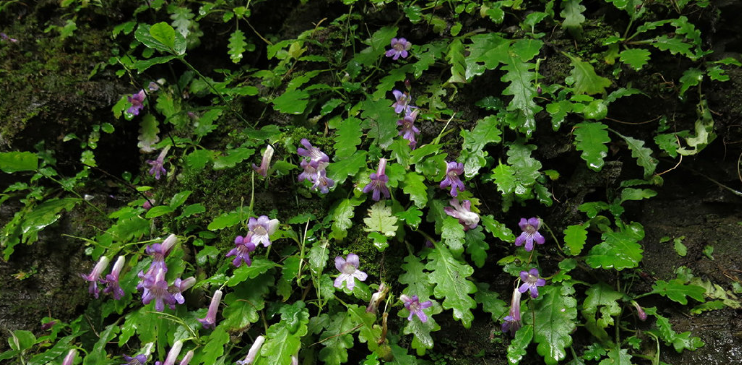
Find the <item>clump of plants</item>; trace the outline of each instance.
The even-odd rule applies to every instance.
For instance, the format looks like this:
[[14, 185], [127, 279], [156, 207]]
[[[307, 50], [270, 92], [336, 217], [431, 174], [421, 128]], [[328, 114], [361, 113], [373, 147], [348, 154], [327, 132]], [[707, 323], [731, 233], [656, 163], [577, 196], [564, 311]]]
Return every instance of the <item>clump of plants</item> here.
[[[714, 140], [714, 121], [701, 86], [728, 80], [724, 69], [741, 65], [732, 57], [714, 61], [689, 13], [709, 6], [707, 1], [656, 2], [663, 12], [636, 1], [600, 1], [625, 24], [595, 50], [580, 49], [587, 21], [582, 1], [437, 1], [344, 0], [327, 4], [344, 10], [334, 19], [320, 19], [290, 40], [259, 33], [253, 24], [270, 3], [263, 1], [149, 1], [140, 5], [110, 33], [117, 45], [104, 68], [134, 87], [112, 106], [112, 118], [89, 127], [88, 135], [65, 135], [66, 143], [80, 143], [82, 168], [73, 176], [61, 176], [53, 154], [40, 140], [36, 150], [0, 153], [0, 169], [20, 178], [0, 195], [0, 203], [16, 201], [21, 207], [1, 231], [3, 260], [12, 260], [16, 246], [36, 244], [39, 232], [70, 211], [92, 206], [107, 222], [95, 235], [77, 237], [89, 258], [91, 272], [79, 274], [101, 316], [94, 321], [43, 318], [47, 332], [38, 337], [28, 330], [14, 330], [0, 359], [27, 364], [247, 364], [438, 363], [436, 336], [447, 331], [440, 323], [470, 328], [477, 319], [498, 330], [491, 345], [505, 348], [507, 364], [537, 358], [547, 364], [627, 364], [643, 359], [659, 365], [661, 351], [693, 351], [705, 344], [690, 332], [678, 333], [649, 297], [664, 297], [697, 313], [740, 305], [735, 299], [721, 300], [686, 272], [651, 283], [651, 290], [635, 290], [644, 250], [645, 227], [625, 213], [629, 204], [654, 197], [663, 180], [658, 157], [681, 163], [683, 157], [697, 154]], [[609, 117], [618, 99], [652, 97], [623, 80], [626, 74], [645, 70], [659, 57], [682, 57], [687, 63], [676, 94], [698, 111], [692, 126], [675, 125], [664, 115], [648, 132], [635, 135]], [[567, 203], [556, 200], [552, 189], [562, 176], [540, 152], [549, 133], [568, 139], [570, 163], [601, 175], [614, 147], [632, 167], [598, 199], [577, 202], [571, 221], [550, 221], [549, 210]], [[129, 124], [137, 124], [141, 167], [120, 177], [128, 192], [125, 205], [107, 211], [91, 204], [83, 192], [93, 178], [101, 133], [115, 137]], [[209, 40], [210, 26], [229, 36], [221, 55], [232, 67], [201, 71], [193, 61]], [[561, 80], [541, 73], [542, 67], [560, 56], [569, 74]], [[556, 27], [577, 46], [556, 50], [549, 40]], [[202, 185], [222, 183], [233, 178], [233, 189], [202, 196]], [[72, 15], [96, 2], [62, 1]], [[493, 290], [494, 276], [507, 277], [507, 290]], [[74, 37], [75, 28], [66, 23], [58, 37]], [[279, 204], [264, 203], [258, 196], [273, 192]], [[471, 104], [471, 85], [486, 85]], [[0, 47], [16, 47], [9, 35], [0, 39]], [[364, 21], [384, 13], [388, 23]], [[295, 5], [308, 7], [323, 0], [303, 0]], [[82, 335], [95, 332], [95, 342]]]

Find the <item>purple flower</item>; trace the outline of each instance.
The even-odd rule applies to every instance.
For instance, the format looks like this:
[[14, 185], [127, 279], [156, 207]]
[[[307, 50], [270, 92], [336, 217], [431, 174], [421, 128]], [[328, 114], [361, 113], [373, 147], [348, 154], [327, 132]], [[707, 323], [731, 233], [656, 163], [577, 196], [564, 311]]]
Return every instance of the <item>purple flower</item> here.
[[393, 94], [396, 101], [392, 104], [397, 114], [405, 112], [407, 114], [411, 112], [413, 108], [417, 108], [416, 107], [409, 105], [411, 98], [408, 93], [404, 93], [397, 90], [393, 90]]
[[534, 217], [527, 220], [525, 218], [521, 218], [519, 225], [522, 231], [521, 235], [515, 239], [515, 246], [521, 246], [525, 241], [525, 251], [532, 251], [534, 247], [533, 243], [534, 241], [538, 244], [544, 244], [545, 239], [538, 231], [540, 227], [541, 222], [539, 218]]
[[446, 214], [453, 217], [458, 219], [460, 223], [464, 226], [464, 230], [467, 230], [476, 228], [479, 222], [480, 218], [478, 214], [471, 211], [471, 203], [469, 200], [465, 200], [461, 205], [458, 200], [455, 198], [449, 201], [450, 205], [454, 208], [448, 207], [443, 207]]
[[62, 365], [72, 365], [76, 356], [77, 352], [78, 351], [74, 349], [70, 349], [64, 359], [62, 363]]
[[192, 350], [191, 350], [186, 353], [186, 354], [182, 359], [179, 365], [188, 365], [194, 355], [194, 351]]
[[144, 290], [142, 298], [143, 304], [148, 305], [153, 299], [155, 302], [155, 310], [160, 312], [164, 310], [164, 304], [167, 303], [171, 309], [175, 309], [176, 299], [169, 291], [169, 287], [165, 279], [165, 271], [161, 269], [155, 274], [154, 278], [149, 277], [145, 279], [143, 284]]
[[367, 307], [366, 312], [371, 313], [376, 313], [379, 305], [385, 298], [389, 290], [389, 288], [382, 282], [379, 286], [378, 290], [373, 294], [369, 303]]
[[180, 278], [174, 280], [173, 284], [168, 287], [168, 290], [178, 304], [182, 304], [185, 302], [185, 298], [183, 297], [182, 293], [191, 287], [196, 283], [195, 277], [190, 277], [182, 281]]
[[274, 150], [272, 146], [268, 145], [264, 151], [260, 167], [254, 164], [252, 166], [255, 171], [264, 177], [266, 177], [269, 169]]
[[234, 240], [236, 247], [227, 253], [226, 257], [235, 256], [232, 263], [235, 267], [240, 267], [243, 262], [249, 267], [251, 265], [252, 261], [250, 256], [250, 252], [254, 251], [256, 248], [255, 244], [252, 241], [252, 233], [249, 231], [246, 237], [238, 236]]
[[458, 176], [464, 173], [464, 164], [453, 161], [454, 162], [447, 162], [446, 176], [444, 180], [439, 184], [441, 189], [451, 186], [450, 195], [453, 197], [457, 197], [459, 191], [464, 191], [465, 188], [463, 183]]
[[301, 156], [308, 157], [310, 160], [310, 165], [316, 169], [320, 168], [319, 167], [320, 163], [329, 163], [329, 157], [323, 152], [317, 148], [312, 146], [307, 139], [303, 139], [299, 142], [306, 148], [297, 147], [297, 153]]
[[167, 272], [167, 268], [165, 262], [165, 258], [169, 253], [171, 249], [177, 242], [177, 235], [171, 234], [160, 244], [153, 244], [146, 247], [145, 252], [149, 255], [153, 256], [153, 260], [147, 272], [148, 273], [141, 272], [137, 275], [142, 281], [137, 285], [137, 290], [141, 290], [144, 284], [143, 283], [147, 278], [154, 279], [155, 274], [160, 270]]
[[412, 44], [404, 38], [393, 38], [391, 41], [391, 46], [392, 48], [385, 53], [385, 57], [393, 57], [393, 60], [397, 60], [400, 56], [405, 59], [408, 55], [408, 51], [411, 47]]
[[132, 357], [125, 355], [123, 356], [125, 361], [127, 361], [127, 363], [121, 365], [145, 365], [147, 361], [147, 355], [143, 354], [142, 354]]
[[240, 361], [236, 361], [237, 365], [250, 365], [254, 363], [255, 358], [260, 351], [260, 349], [265, 341], [265, 337], [261, 335], [256, 338], [253, 344], [249, 350], [247, 355], [244, 360]]
[[413, 295], [411, 298], [406, 295], [402, 294], [400, 298], [404, 303], [405, 308], [409, 311], [408, 321], [413, 321], [413, 315], [417, 316], [421, 322], [427, 322], [428, 319], [426, 315], [423, 310], [432, 306], [432, 302], [430, 300], [420, 303], [417, 295]]
[[84, 279], [90, 282], [89, 289], [89, 293], [93, 295], [97, 299], [99, 296], [100, 290], [98, 287], [98, 283], [100, 279], [103, 272], [106, 268], [109, 263], [109, 259], [105, 256], [101, 256], [99, 260], [96, 264], [92, 270], [89, 275], [81, 274], [79, 275]]
[[104, 293], [112, 293], [114, 299], [118, 300], [122, 298], [124, 294], [123, 290], [119, 284], [119, 276], [125, 262], [125, 256], [119, 256], [110, 274], [106, 275], [105, 279], [101, 279], [101, 283], [106, 284], [106, 288], [104, 289]]
[[361, 281], [366, 281], [367, 275], [365, 272], [358, 270], [360, 264], [359, 260], [359, 256], [352, 253], [347, 254], [347, 260], [338, 255], [335, 259], [335, 266], [341, 273], [335, 280], [333, 285], [337, 288], [342, 288], [344, 281], [346, 286], [349, 290], [353, 290], [355, 283], [354, 279], [356, 278]]
[[143, 108], [144, 107], [143, 103], [146, 97], [144, 90], [142, 89], [137, 93], [127, 97], [128, 102], [131, 103], [131, 107], [127, 108], [127, 113], [134, 115], [138, 115]]
[[643, 309], [637, 302], [632, 300], [631, 303], [635, 308], [638, 316], [641, 321], [646, 321], [647, 317], [647, 315], [645, 311]]
[[413, 125], [420, 109], [416, 109], [410, 113], [407, 113], [405, 117], [397, 121], [397, 125], [402, 126], [402, 128], [399, 133], [399, 135], [402, 135], [404, 139], [408, 140], [410, 145], [411, 149], [415, 149], [417, 144], [416, 139], [416, 135], [420, 133], [420, 130]]
[[156, 362], [155, 365], [174, 365], [177, 358], [182, 348], [182, 341], [178, 340], [173, 345], [173, 346], [168, 353], [168, 354], [164, 363], [159, 361]]
[[522, 325], [521, 320], [520, 309], [521, 297], [521, 293], [518, 289], [514, 289], [511, 301], [511, 306], [509, 311], [509, 315], [505, 317], [501, 328], [503, 333], [509, 332], [513, 338], [519, 328], [520, 329]]
[[19, 40], [10, 37], [8, 36], [4, 33], [0, 33], [0, 40], [7, 40], [13, 43], [15, 43]]
[[156, 160], [147, 160], [147, 163], [152, 166], [149, 172], [150, 175], [154, 175], [156, 180], [159, 180], [161, 174], [164, 175], [168, 172], [166, 170], [164, 167], [164, 160], [171, 146], [166, 146], [161, 152]]
[[248, 224], [248, 228], [252, 236], [250, 240], [255, 245], [262, 243], [264, 247], [268, 247], [271, 243], [269, 236], [276, 232], [279, 224], [279, 219], [270, 219], [266, 216], [260, 216], [258, 219], [250, 218]]
[[390, 193], [388, 188], [386, 185], [389, 179], [385, 172], [387, 160], [382, 157], [379, 162], [379, 165], [376, 173], [371, 173], [370, 178], [371, 182], [363, 188], [363, 192], [366, 193], [373, 191], [372, 196], [373, 201], [379, 201], [382, 193], [386, 199], [390, 198]]
[[532, 298], [537, 298], [539, 294], [538, 291], [538, 287], [543, 286], [547, 283], [545, 280], [539, 277], [539, 271], [535, 267], [528, 271], [530, 272], [522, 271], [521, 270], [520, 277], [523, 283], [518, 289], [520, 293], [524, 293], [530, 290], [530, 294]]
[[152, 81], [148, 84], [148, 90], [151, 92], [159, 91], [160, 85], [158, 82]]
[[209, 328], [214, 329], [216, 321], [216, 316], [220, 302], [222, 298], [222, 294], [223, 294], [221, 290], [216, 290], [213, 296], [209, 307], [206, 316], [203, 318], [199, 318], [198, 321], [202, 324], [204, 328]]

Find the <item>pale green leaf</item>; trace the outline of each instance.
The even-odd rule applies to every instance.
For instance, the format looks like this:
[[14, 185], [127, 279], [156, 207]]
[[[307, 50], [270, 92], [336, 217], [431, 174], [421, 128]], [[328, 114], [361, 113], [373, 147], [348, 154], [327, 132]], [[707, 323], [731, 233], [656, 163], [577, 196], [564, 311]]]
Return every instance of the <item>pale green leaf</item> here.
[[443, 219], [441, 236], [442, 240], [449, 248], [455, 257], [460, 257], [464, 249], [465, 234], [464, 227], [455, 217], [447, 216]]
[[366, 226], [363, 231], [370, 232], [378, 232], [383, 234], [388, 237], [393, 237], [396, 235], [397, 225], [397, 218], [391, 214], [391, 207], [387, 207], [383, 201], [381, 201], [374, 204], [368, 211], [368, 217], [363, 219]]
[[160, 131], [158, 127], [158, 122], [154, 115], [150, 114], [147, 114], [141, 119], [138, 139], [139, 141], [137, 145], [141, 151], [146, 153], [153, 152], [155, 149], [154, 145], [160, 141], [158, 134]]
[[632, 157], [636, 158], [639, 166], [644, 168], [644, 177], [648, 178], [654, 173], [658, 163], [656, 159], [651, 156], [652, 150], [644, 146], [645, 141], [622, 135], [617, 133], [620, 137], [624, 139], [632, 153]]
[[336, 240], [341, 240], [347, 236], [347, 231], [352, 225], [351, 219], [354, 215], [354, 208], [364, 201], [356, 198], [352, 198], [350, 199], [343, 199], [330, 209], [329, 215], [333, 221], [331, 237], [332, 237]]
[[254, 154], [255, 150], [248, 148], [241, 147], [239, 148], [227, 150], [227, 154], [225, 155], [214, 158], [213, 165], [213, 170], [220, 170], [228, 168], [233, 168], [239, 163], [249, 158]]

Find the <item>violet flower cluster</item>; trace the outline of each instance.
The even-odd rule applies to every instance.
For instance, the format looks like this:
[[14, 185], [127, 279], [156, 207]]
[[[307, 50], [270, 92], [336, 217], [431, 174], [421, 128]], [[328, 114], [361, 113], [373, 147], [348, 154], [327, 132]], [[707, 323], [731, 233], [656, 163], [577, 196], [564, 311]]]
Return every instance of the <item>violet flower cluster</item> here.
[[83, 279], [89, 282], [89, 293], [97, 299], [101, 291], [98, 285], [101, 284], [106, 285], [102, 292], [105, 294], [110, 294], [117, 300], [121, 299], [125, 294], [119, 283], [119, 277], [125, 263], [125, 256], [119, 256], [110, 274], [106, 275], [104, 279], [101, 276], [108, 265], [110, 260], [106, 256], [102, 256], [89, 274], [79, 274]]
[[386, 184], [389, 179], [385, 172], [387, 161], [385, 158], [380, 158], [378, 168], [376, 172], [370, 175], [370, 182], [363, 188], [363, 192], [366, 193], [372, 192], [372, 199], [375, 201], [379, 201], [381, 198], [382, 193], [385, 199], [389, 199], [391, 197], [390, 192]]
[[196, 280], [193, 276], [182, 281], [179, 277], [173, 281], [172, 285], [168, 285], [165, 276], [168, 270], [165, 259], [177, 242], [177, 235], [171, 234], [160, 244], [156, 243], [146, 247], [145, 252], [152, 257], [152, 262], [147, 272], [141, 271], [138, 275], [140, 281], [137, 286], [137, 290], [142, 290], [142, 302], [146, 305], [154, 301], [156, 311], [163, 311], [166, 303], [171, 309], [175, 309], [175, 304], [183, 304], [185, 300], [182, 293], [195, 284]]
[[144, 108], [144, 102], [146, 98], [145, 92], [142, 88], [139, 92], [127, 97], [128, 102], [132, 105], [127, 109], [127, 113], [134, 115], [134, 116], [139, 115], [140, 111]]
[[271, 246], [270, 236], [276, 232], [280, 223], [278, 219], [270, 219], [266, 216], [261, 216], [256, 219], [251, 217], [248, 222], [248, 233], [244, 236], [237, 236], [235, 239], [235, 247], [227, 253], [226, 257], [236, 256], [232, 262], [235, 267], [239, 267], [244, 263], [251, 267], [252, 261], [250, 255], [260, 243], [265, 247]]
[[330, 188], [335, 184], [333, 180], [327, 177], [326, 168], [329, 164], [329, 157], [323, 152], [317, 148], [312, 146], [307, 139], [302, 139], [301, 143], [305, 148], [298, 147], [297, 152], [300, 156], [306, 157], [308, 159], [303, 159], [300, 165], [304, 170], [298, 177], [299, 182], [306, 180], [313, 184], [312, 186], [312, 190], [319, 190], [322, 194], [327, 194]]
[[533, 268], [528, 271], [521, 271], [520, 276], [523, 283], [518, 289], [519, 293], [524, 293], [529, 290], [532, 298], [537, 298], [539, 294], [538, 287], [543, 287], [546, 283], [545, 279], [540, 278], [538, 269]]
[[411, 104], [411, 98], [408, 92], [404, 92], [404, 93], [398, 90], [393, 90], [395, 101], [392, 106], [397, 114], [404, 113], [404, 118], [397, 120], [397, 125], [402, 127], [398, 135], [400, 135], [409, 142], [411, 149], [415, 149], [417, 145], [416, 135], [420, 134], [420, 130], [414, 125], [414, 123], [419, 113], [419, 109]]

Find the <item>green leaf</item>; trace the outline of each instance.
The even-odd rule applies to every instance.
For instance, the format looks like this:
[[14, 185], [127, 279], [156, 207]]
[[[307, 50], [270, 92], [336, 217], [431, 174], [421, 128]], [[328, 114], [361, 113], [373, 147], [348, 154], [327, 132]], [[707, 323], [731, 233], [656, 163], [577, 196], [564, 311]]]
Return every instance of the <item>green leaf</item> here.
[[[538, 74], [531, 71], [535, 68], [535, 64], [522, 61], [521, 58], [511, 53], [508, 58], [508, 62], [501, 68], [507, 73], [501, 77], [501, 81], [510, 83], [502, 93], [504, 95], [511, 95], [513, 98], [508, 105], [507, 111], [520, 111], [515, 119], [518, 123], [514, 126], [511, 122], [510, 127], [526, 134], [526, 136], [531, 136], [536, 129], [535, 114], [544, 109], [536, 103], [534, 99], [537, 94], [537, 90], [534, 83]], [[526, 42], [524, 39], [515, 43], [513, 47], [522, 42]]]
[[608, 352], [608, 358], [601, 361], [598, 365], [630, 365], [634, 364], [631, 361], [632, 356], [629, 354], [627, 349], [611, 348]]
[[202, 170], [208, 162], [212, 161], [214, 155], [214, 151], [204, 149], [200, 149], [192, 152], [184, 157], [185, 163], [187, 167], [195, 172]]
[[133, 66], [140, 74], [142, 73], [151, 67], [160, 64], [165, 64], [177, 57], [174, 55], [169, 55], [167, 56], [155, 57], [147, 59], [139, 60], [136, 61]]
[[227, 155], [217, 157], [214, 159], [213, 170], [220, 170], [228, 168], [233, 168], [239, 163], [249, 158], [254, 154], [255, 150], [254, 149], [239, 147], [241, 148], [231, 149], [226, 151]]
[[59, 199], [55, 198], [46, 201], [33, 208], [33, 210], [25, 215], [21, 223], [22, 241], [28, 244], [38, 241], [37, 233], [58, 220], [61, 216], [62, 210], [70, 211], [82, 200], [75, 198], [65, 198]]
[[679, 256], [684, 257], [687, 255], [687, 248], [682, 242], [682, 240], [686, 237], [682, 236], [684, 237], [678, 237], [673, 240], [674, 244], [674, 248], [676, 252]]
[[455, 38], [450, 44], [446, 54], [446, 58], [451, 66], [451, 75], [447, 82], [450, 83], [466, 83], [467, 81], [465, 74], [466, 70], [464, 50], [464, 46], [459, 38]]
[[391, 27], [387, 26], [380, 29], [373, 34], [369, 40], [364, 42], [370, 46], [366, 48], [355, 54], [355, 55], [351, 63], [354, 63], [365, 66], [370, 66], [377, 62], [379, 58], [383, 56], [392, 39], [396, 35], [398, 28], [396, 27]]
[[514, 168], [504, 163], [500, 163], [499, 165], [494, 168], [492, 172], [492, 176], [497, 186], [498, 191], [504, 194], [510, 194], [514, 192], [517, 184]]
[[635, 201], [639, 200], [648, 199], [657, 195], [656, 191], [649, 189], [644, 189], [626, 188], [621, 191], [621, 196], [620, 201], [621, 205], [623, 202], [632, 200]]
[[581, 225], [569, 225], [563, 232], [565, 236], [564, 237], [565, 246], [567, 249], [567, 254], [574, 256], [578, 256], [581, 252], [586, 242], [587, 236], [587, 231], [585, 226]]
[[681, 84], [679, 95], [681, 97], [683, 97], [685, 93], [690, 87], [694, 86], [698, 86], [702, 81], [704, 76], [704, 72], [696, 68], [689, 68], [683, 72], [683, 74], [679, 80]]
[[177, 193], [171, 198], [169, 206], [174, 209], [178, 208], [179, 207], [184, 204], [192, 192], [188, 190], [186, 190]]
[[173, 212], [174, 210], [173, 208], [169, 206], [162, 205], [160, 206], [156, 206], [147, 211], [145, 218], [149, 219], [159, 217]]
[[641, 140], [615, 133], [625, 140], [631, 152], [633, 157], [637, 159], [637, 164], [644, 168], [644, 177], [647, 178], [651, 176], [654, 172], [658, 163], [658, 161], [651, 156], [652, 150], [644, 146], [645, 142]]
[[608, 79], [597, 75], [592, 65], [583, 61], [578, 57], [567, 55], [571, 60], [573, 68], [570, 74], [571, 81], [573, 81], [574, 94], [588, 94], [592, 95], [597, 94], [601, 94], [605, 92], [605, 88], [611, 85], [611, 81]]
[[34, 171], [38, 169], [38, 157], [36, 154], [29, 152], [0, 152], [0, 170], [1, 170], [7, 173], [11, 173], [21, 171]]
[[[167, 51], [174, 50], [175, 46], [175, 30], [168, 24], [164, 22], [160, 22], [151, 26], [149, 29], [149, 33], [152, 38], [161, 44], [165, 46]], [[144, 41], [140, 39], [140, 41], [150, 48], [154, 48], [158, 49], [157, 47], [153, 47]]]
[[425, 207], [428, 201], [427, 188], [425, 184], [425, 178], [421, 175], [413, 171], [408, 171], [405, 175], [403, 183], [403, 192], [409, 195], [411, 199], [417, 207], [421, 209]]
[[245, 41], [245, 36], [243, 31], [236, 29], [231, 35], [229, 39], [228, 49], [228, 53], [232, 62], [236, 64], [240, 62], [243, 58], [243, 54], [246, 50], [247, 44]]
[[489, 245], [485, 241], [485, 236], [482, 231], [482, 227], [478, 227], [474, 229], [466, 231], [465, 235], [466, 247], [466, 252], [471, 255], [471, 258], [477, 268], [483, 268], [487, 255], [487, 250], [489, 249]]
[[514, 365], [519, 364], [522, 359], [527, 353], [527, 349], [533, 338], [534, 331], [532, 325], [525, 325], [518, 330], [507, 349], [507, 357], [508, 363]]
[[504, 224], [499, 222], [494, 219], [492, 215], [480, 215], [481, 220], [483, 225], [485, 229], [489, 232], [495, 237], [503, 241], [511, 243], [515, 241], [515, 237], [511, 230]]
[[312, 273], [316, 275], [320, 275], [323, 271], [329, 258], [329, 252], [328, 245], [326, 241], [317, 241], [314, 246], [310, 249], [308, 257], [309, 266]]
[[653, 286], [653, 290], [652, 293], [659, 294], [683, 305], [687, 305], [688, 303], [687, 297], [690, 297], [700, 302], [704, 302], [705, 289], [703, 287], [696, 285], [687, 285], [678, 279], [673, 279], [668, 282], [661, 280], [657, 280]]
[[354, 176], [362, 169], [366, 167], [367, 163], [367, 151], [358, 151], [347, 158], [337, 161], [335, 161], [328, 166], [327, 173], [328, 177], [334, 181], [338, 185], [342, 184], [349, 176]]
[[604, 164], [604, 159], [607, 155], [608, 147], [605, 145], [611, 141], [607, 131], [607, 126], [598, 122], [583, 122], [576, 125], [574, 130], [575, 138], [575, 146], [578, 151], [582, 151], [581, 158], [586, 161], [589, 168], [595, 171], [600, 171]]
[[281, 309], [281, 321], [269, 327], [266, 333], [266, 341], [262, 347], [260, 353], [260, 357], [256, 359], [254, 365], [290, 364], [292, 355], [295, 355], [301, 349], [301, 338], [307, 334], [307, 324], [309, 321], [309, 314], [303, 303], [300, 301], [292, 305], [285, 305]]
[[397, 229], [396, 222], [397, 224], [397, 218], [392, 215], [391, 208], [386, 206], [384, 201], [381, 201], [374, 204], [368, 211], [369, 216], [363, 220], [366, 225], [363, 231], [370, 232], [379, 232], [388, 237], [395, 237]]
[[239, 223], [241, 218], [246, 214], [246, 210], [241, 208], [231, 212], [222, 214], [214, 219], [207, 227], [208, 230], [214, 231], [233, 226]]
[[231, 331], [238, 331], [246, 329], [253, 323], [257, 323], [260, 318], [260, 312], [265, 308], [264, 297], [269, 291], [269, 288], [272, 284], [272, 278], [265, 276], [255, 276], [259, 279], [244, 282], [236, 286], [233, 292], [226, 295], [224, 299], [225, 306], [223, 312], [224, 320], [221, 324]]
[[248, 279], [253, 279], [266, 272], [274, 267], [279, 266], [275, 263], [266, 259], [254, 258], [250, 267], [244, 264], [235, 270], [232, 276], [227, 283], [228, 287], [233, 287]]
[[364, 120], [368, 129], [368, 137], [374, 139], [379, 146], [385, 149], [390, 146], [394, 138], [398, 135], [397, 124], [398, 116], [390, 106], [389, 100], [383, 99], [375, 100], [367, 99], [362, 103], [363, 111], [361, 115]]
[[319, 359], [329, 365], [339, 365], [348, 361], [348, 349], [354, 345], [353, 337], [350, 333], [355, 327], [355, 323], [347, 311], [334, 314], [327, 328], [320, 337], [324, 347], [319, 351]]
[[644, 229], [639, 223], [634, 222], [618, 231], [607, 232], [602, 235], [603, 242], [593, 247], [584, 261], [592, 268], [614, 269], [620, 271], [626, 268], [632, 268], [637, 267], [643, 256], [643, 250], [641, 245], [637, 242], [644, 238]]
[[364, 201], [355, 197], [350, 199], [343, 199], [330, 209], [329, 215], [333, 222], [331, 236], [336, 240], [340, 241], [347, 236], [347, 231], [352, 225], [351, 219], [354, 215], [354, 208], [361, 204]]
[[461, 135], [464, 138], [463, 147], [471, 151], [482, 150], [487, 144], [494, 143], [496, 144], [501, 142], [501, 133], [499, 122], [497, 116], [491, 115], [477, 121], [475, 127], [470, 131], [462, 130]]
[[93, 347], [93, 348], [84, 358], [83, 364], [89, 365], [107, 364], [107, 353], [105, 349], [107, 344], [115, 338], [120, 331], [120, 327], [116, 324], [109, 325], [102, 331], [98, 335], [99, 339]]
[[564, 0], [561, 5], [563, 10], [560, 14], [564, 19], [562, 23], [562, 27], [568, 30], [571, 34], [577, 38], [581, 38], [582, 28], [582, 24], [585, 20], [585, 16], [582, 14], [587, 8], [581, 4], [580, 0]]
[[412, 206], [405, 211], [402, 211], [394, 214], [399, 218], [403, 220], [406, 224], [413, 229], [417, 229], [417, 228], [422, 221], [422, 213], [416, 206]]
[[647, 314], [653, 315], [657, 318], [655, 324], [657, 328], [654, 328], [647, 331], [654, 334], [663, 340], [668, 345], [672, 345], [679, 354], [685, 349], [692, 351], [704, 346], [704, 342], [698, 337], [691, 337], [691, 332], [684, 332], [679, 334], [674, 331], [668, 319], [656, 313], [656, 308], [645, 308]]
[[536, 150], [536, 145], [524, 145], [517, 143], [509, 146], [507, 153], [509, 165], [513, 167], [513, 175], [515, 179], [515, 183], [514, 192], [516, 196], [526, 199], [532, 196], [532, 188], [536, 181], [541, 175], [540, 170], [542, 166], [541, 162], [531, 156], [532, 151]]
[[611, 338], [604, 328], [614, 324], [613, 316], [618, 316], [621, 312], [621, 308], [618, 301], [623, 297], [623, 294], [614, 290], [604, 283], [601, 283], [592, 285], [586, 292], [587, 296], [583, 304], [582, 314], [586, 321], [585, 327], [605, 345], [613, 345]]
[[476, 307], [476, 303], [469, 294], [475, 293], [477, 290], [476, 286], [470, 281], [466, 279], [473, 274], [473, 268], [466, 264], [462, 263], [455, 259], [449, 250], [444, 245], [436, 245], [436, 248], [430, 252], [428, 257], [430, 261], [426, 265], [426, 269], [430, 271], [429, 281], [435, 284], [434, 293], [435, 297], [443, 300], [442, 305], [444, 309], [453, 309], [453, 317], [461, 321], [465, 328], [469, 328], [474, 318], [474, 314], [470, 310]]
[[[574, 288], [567, 285], [558, 286], [554, 285], [548, 285], [540, 289], [542, 299], [535, 301], [534, 335], [534, 341], [538, 343], [537, 352], [544, 357], [545, 364], [553, 365], [566, 358], [566, 348], [572, 344], [571, 333], [576, 329], [577, 302], [573, 296]], [[526, 323], [531, 323], [531, 316], [525, 316]]]
[[347, 305], [348, 313], [353, 319], [356, 324], [360, 326], [358, 337], [361, 343], [367, 343], [368, 349], [371, 351], [376, 351], [379, 346], [379, 340], [381, 337], [381, 326], [375, 325], [376, 319], [376, 314], [366, 312], [366, 307], [362, 307], [357, 305]]
[[644, 49], [639, 48], [635, 48], [622, 51], [619, 56], [620, 61], [637, 71], [641, 70], [648, 62], [650, 58], [651, 53]]
[[158, 122], [154, 115], [150, 114], [147, 114], [141, 119], [138, 139], [139, 141], [137, 145], [141, 151], [147, 153], [155, 151], [155, 144], [160, 141], [158, 134], [160, 131], [158, 127]]
[[225, 346], [230, 340], [230, 336], [228, 332], [226, 332], [223, 325], [218, 325], [209, 336], [207, 341], [201, 353], [200, 362], [208, 364], [215, 364], [218, 358], [224, 354]]
[[464, 250], [465, 233], [463, 225], [455, 217], [447, 216], [443, 219], [441, 237], [443, 242], [447, 245], [451, 252], [455, 257], [459, 258]]
[[282, 113], [299, 115], [298, 114], [303, 114], [309, 102], [309, 92], [302, 90], [292, 90], [284, 93], [271, 101], [274, 105], [274, 109]]
[[336, 131], [334, 138], [335, 142], [334, 146], [335, 150], [335, 159], [344, 159], [351, 156], [357, 152], [357, 147], [361, 142], [361, 137], [363, 136], [363, 132], [361, 128], [361, 120], [356, 118], [351, 117], [341, 122]]
[[30, 348], [36, 344], [36, 339], [35, 335], [31, 332], [26, 330], [16, 330], [11, 333], [12, 337], [8, 338], [8, 342], [13, 350], [21, 352], [26, 350]]

